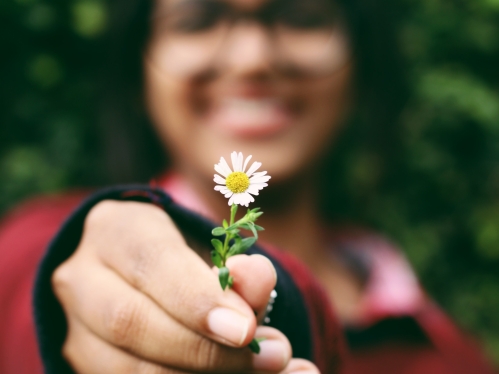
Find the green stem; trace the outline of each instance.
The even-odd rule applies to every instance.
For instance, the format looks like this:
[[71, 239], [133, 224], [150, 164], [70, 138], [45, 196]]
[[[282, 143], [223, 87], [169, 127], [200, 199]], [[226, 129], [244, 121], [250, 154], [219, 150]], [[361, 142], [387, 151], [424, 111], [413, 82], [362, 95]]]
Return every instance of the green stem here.
[[[228, 233], [226, 233], [223, 249], [222, 264], [223, 267], [227, 266], [226, 265], [227, 255], [229, 248], [228, 248], [230, 241], [233, 237]], [[230, 220], [229, 226], [233, 226], [235, 218], [237, 212], [237, 208], [238, 208], [237, 204], [233, 204], [231, 207], [231, 211]]]
[[231, 207], [231, 211], [230, 226], [234, 224], [234, 222], [235, 216], [237, 212], [238, 206], [237, 204], [233, 204]]
[[[226, 265], [226, 258], [228, 251], [228, 247], [229, 243], [232, 238], [232, 236], [228, 233], [226, 233], [223, 250], [222, 262], [222, 266], [225, 267]], [[260, 353], [260, 347], [259, 343], [260, 339], [253, 339], [249, 345], [249, 347], [253, 353], [258, 354]], [[233, 226], [238, 207], [236, 203], [231, 206], [231, 210], [230, 221], [229, 226]]]
[[229, 234], [227, 232], [225, 238], [224, 243], [222, 261], [222, 267], [225, 267], [226, 265], [226, 258], [228, 250], [228, 245], [231, 238]]

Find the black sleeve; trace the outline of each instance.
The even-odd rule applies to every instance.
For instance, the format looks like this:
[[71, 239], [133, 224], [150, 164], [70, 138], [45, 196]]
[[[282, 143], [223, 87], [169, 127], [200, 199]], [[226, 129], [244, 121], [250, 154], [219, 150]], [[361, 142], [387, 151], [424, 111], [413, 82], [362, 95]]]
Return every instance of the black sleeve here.
[[[82, 233], [84, 221], [89, 211], [100, 201], [107, 200], [135, 201], [152, 203], [164, 209], [174, 221], [181, 231], [188, 234], [200, 243], [206, 243], [206, 248], [210, 247], [211, 231], [215, 225], [207, 220], [173, 202], [171, 198], [161, 190], [143, 186], [127, 186], [112, 188], [100, 191], [84, 201], [66, 221], [56, 236], [51, 242], [38, 270], [34, 290], [34, 310], [37, 335], [42, 359], [46, 373], [53, 374], [74, 373], [62, 357], [61, 352], [67, 329], [67, 325], [63, 311], [51, 288], [51, 276], [54, 270], [71, 255], [78, 246]], [[313, 360], [313, 354], [312, 339], [308, 313], [302, 296], [292, 278], [275, 259], [256, 246], [247, 251], [251, 254], [264, 254], [274, 263], [278, 276], [278, 281], [276, 287], [277, 296], [270, 317], [269, 325], [278, 329], [284, 333], [290, 341], [293, 349], [293, 356]]]

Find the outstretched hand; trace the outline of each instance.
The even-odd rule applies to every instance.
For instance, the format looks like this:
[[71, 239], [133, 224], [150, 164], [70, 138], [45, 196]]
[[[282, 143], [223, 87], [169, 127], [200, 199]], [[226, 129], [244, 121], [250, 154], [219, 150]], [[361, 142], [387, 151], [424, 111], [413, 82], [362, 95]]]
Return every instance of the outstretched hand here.
[[[216, 273], [189, 247], [175, 225], [166, 213], [153, 205], [135, 202], [104, 201], [95, 206], [87, 217], [81, 242], [73, 255], [55, 270], [52, 278], [54, 290], [65, 312], [68, 324], [68, 333], [63, 349], [63, 355], [77, 373], [118, 373], [127, 372], [150, 373], [215, 372], [319, 373], [309, 361], [291, 359], [292, 354], [289, 342], [283, 334], [274, 328], [257, 326], [257, 318], [263, 315], [270, 294], [276, 283], [275, 271], [269, 260], [262, 256], [234, 256], [227, 264], [234, 279], [234, 289], [223, 291], [220, 287]], [[246, 347], [254, 337], [266, 337], [257, 356]]]

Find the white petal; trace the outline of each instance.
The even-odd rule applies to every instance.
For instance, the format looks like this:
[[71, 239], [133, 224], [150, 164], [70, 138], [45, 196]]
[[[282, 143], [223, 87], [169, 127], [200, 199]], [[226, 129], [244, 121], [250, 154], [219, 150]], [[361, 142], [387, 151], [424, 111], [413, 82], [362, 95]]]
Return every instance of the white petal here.
[[238, 168], [237, 172], [238, 171], [242, 172], [243, 166], [243, 154], [240, 152], [239, 152], [237, 161], [238, 163]]
[[225, 159], [223, 158], [225, 157], [221, 157], [219, 165], [221, 165], [228, 174], [230, 174], [232, 171], [229, 166]]
[[214, 169], [220, 174], [224, 177], [227, 177], [230, 173], [231, 172], [227, 173], [227, 171], [219, 164], [215, 164]]
[[223, 188], [227, 188], [223, 185], [217, 185], [213, 188], [217, 191], [221, 191]]
[[266, 183], [255, 183], [251, 185], [255, 187], [259, 190], [262, 190], [263, 188], [268, 186], [268, 184]]
[[250, 185], [247, 190], [246, 192], [250, 193], [254, 195], [259, 195], [259, 190], [256, 186]]
[[239, 204], [240, 196], [240, 194], [236, 193], [233, 195], [233, 199], [232, 204]]
[[237, 201], [239, 205], [243, 205], [242, 204], [244, 201], [244, 193], [239, 193], [238, 196]]
[[246, 206], [248, 206], [250, 202], [251, 203], [255, 201], [255, 199], [251, 195], [247, 193], [247, 195], [246, 193], [248, 201]]
[[226, 183], [226, 179], [223, 178], [217, 174], [215, 174], [214, 177], [214, 182], [217, 182], [215, 183], [225, 185]]
[[270, 176], [264, 176], [262, 177], [252, 177], [250, 180], [250, 184], [259, 183], [264, 183], [268, 182], [271, 178]]
[[222, 189], [220, 189], [220, 192], [224, 194], [228, 193], [230, 191], [227, 187], [223, 186], [222, 187], [221, 185]]
[[251, 177], [252, 175], [262, 164], [258, 162], [254, 162], [251, 166], [246, 173], [248, 177]]
[[239, 171], [237, 165], [238, 167], [238, 156], [237, 152], [232, 152], [231, 155], [232, 165], [232, 169], [235, 173], [235, 171]]
[[226, 192], [224, 196], [227, 198], [230, 198], [233, 194], [233, 192], [231, 191], [227, 191], [229, 192]]
[[228, 202], [228, 205], [231, 206], [235, 203], [234, 202], [236, 196], [235, 194], [231, 196]]
[[245, 172], [247, 166], [249, 162], [252, 157], [252, 155], [249, 155], [246, 159], [243, 166], [242, 171], [243, 172]]
[[247, 206], [246, 204], [247, 207], [250, 202], [254, 202], [255, 200], [250, 194], [246, 192], [245, 194], [245, 198], [247, 202]]
[[252, 176], [252, 177], [256, 177], [265, 176], [267, 173], [267, 171], [263, 171], [259, 172], [255, 172]]
[[239, 200], [239, 204], [242, 206], [247, 206], [247, 205], [249, 202], [247, 197], [245, 193], [242, 193]]
[[246, 205], [246, 199], [247, 201], [246, 196], [248, 194], [244, 193], [239, 193], [238, 200], [238, 204], [241, 205]]

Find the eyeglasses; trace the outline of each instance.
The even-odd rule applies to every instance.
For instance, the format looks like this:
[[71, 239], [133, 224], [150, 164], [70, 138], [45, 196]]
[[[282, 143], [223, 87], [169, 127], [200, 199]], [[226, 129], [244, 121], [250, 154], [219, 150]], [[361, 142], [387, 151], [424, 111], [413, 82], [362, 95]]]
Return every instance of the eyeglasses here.
[[151, 60], [161, 68], [176, 74], [194, 74], [203, 70], [215, 68], [221, 64], [224, 49], [229, 48], [237, 33], [232, 32], [235, 24], [240, 22], [257, 23], [265, 28], [272, 63], [284, 70], [301, 74], [324, 76], [340, 69], [350, 60], [349, 44], [338, 9], [329, 0], [274, 0], [253, 11], [243, 11], [236, 9], [227, 2], [212, 0], [184, 0], [176, 3], [166, 9], [159, 10], [152, 20], [152, 42], [155, 50], [150, 53]]

